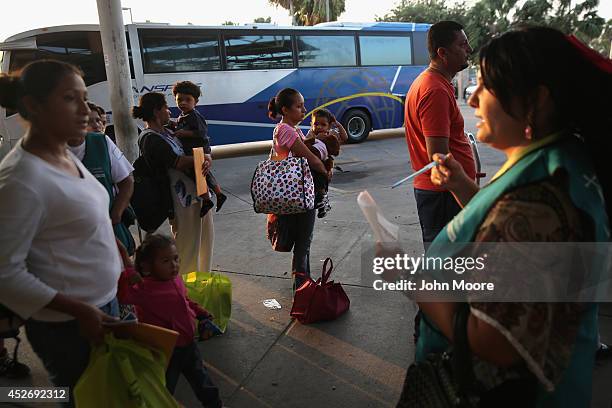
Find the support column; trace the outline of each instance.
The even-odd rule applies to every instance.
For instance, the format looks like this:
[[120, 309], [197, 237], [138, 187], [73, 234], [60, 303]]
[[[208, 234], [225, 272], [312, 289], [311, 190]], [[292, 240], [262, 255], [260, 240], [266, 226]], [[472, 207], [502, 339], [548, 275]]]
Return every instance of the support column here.
[[131, 116], [131, 109], [133, 105], [133, 96], [128, 54], [126, 40], [126, 33], [123, 21], [121, 4], [120, 0], [97, 0], [101, 37], [104, 55], [104, 60], [107, 78], [114, 127], [118, 147], [122, 150], [127, 159], [132, 163], [138, 155], [136, 126]]

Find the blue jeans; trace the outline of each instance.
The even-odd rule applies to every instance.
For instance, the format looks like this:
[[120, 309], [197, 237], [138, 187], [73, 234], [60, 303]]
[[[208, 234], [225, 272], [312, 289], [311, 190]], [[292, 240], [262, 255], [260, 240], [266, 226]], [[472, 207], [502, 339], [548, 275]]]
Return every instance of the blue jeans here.
[[[72, 393], [77, 382], [89, 363], [90, 345], [89, 341], [80, 335], [78, 322], [74, 320], [59, 322], [38, 321], [31, 319], [25, 323], [27, 338], [36, 354], [42, 361], [49, 375], [51, 382], [58, 387], [69, 387], [70, 395], [70, 402], [62, 404], [66, 407], [74, 407], [74, 402]], [[106, 314], [117, 317], [119, 316], [118, 302], [116, 298], [100, 308]]]
[[429, 243], [433, 241], [441, 230], [462, 210], [451, 193], [446, 191], [441, 192], [417, 189], [415, 187], [414, 192], [417, 205], [417, 209], [421, 228], [423, 241], [425, 250], [427, 250]]
[[[292, 273], [302, 273], [309, 277], [310, 277], [310, 266], [309, 259], [310, 247], [312, 240], [314, 228], [316, 211], [315, 209], [302, 213], [284, 216], [287, 217], [294, 217], [295, 223], [293, 226], [295, 228], [294, 235], [294, 243], [292, 263]], [[304, 281], [304, 278], [297, 276], [295, 278], [295, 289], [301, 285]]]
[[210, 378], [207, 370], [203, 363], [201, 355], [195, 341], [188, 345], [175, 347], [166, 372], [166, 386], [170, 393], [174, 393], [180, 374], [183, 374], [197, 397], [204, 407], [220, 408], [222, 405], [219, 395], [219, 391]]

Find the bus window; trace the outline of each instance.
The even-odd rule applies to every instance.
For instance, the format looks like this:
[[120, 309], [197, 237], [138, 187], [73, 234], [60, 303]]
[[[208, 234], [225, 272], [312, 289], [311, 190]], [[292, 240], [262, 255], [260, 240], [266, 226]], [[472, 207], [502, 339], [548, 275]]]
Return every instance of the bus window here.
[[218, 35], [200, 33], [195, 30], [158, 30], [144, 29], [139, 31], [141, 42], [144, 69], [144, 73], [165, 73], [221, 70]]
[[227, 58], [227, 70], [263, 69], [286, 68], [293, 68], [293, 54], [290, 36], [229, 36], [224, 36], [225, 47]]
[[300, 67], [321, 67], [344, 66], [356, 66], [355, 38], [352, 36], [326, 36], [320, 35], [318, 36], [297, 36], [298, 52], [298, 63]]
[[42, 59], [52, 59], [59, 60], [76, 65], [85, 73], [84, 79], [87, 86], [107, 80], [101, 41], [99, 32], [91, 31], [83, 32], [64, 32], [41, 34], [36, 37], [38, 50], [14, 50], [10, 51], [10, 62], [9, 71], [13, 72], [20, 69], [30, 62]]
[[414, 31], [413, 34], [414, 58], [414, 65], [428, 65], [430, 61], [429, 53], [427, 47], [427, 31]]
[[361, 61], [361, 65], [412, 65], [411, 37], [405, 36], [372, 36], [360, 35], [359, 38]]

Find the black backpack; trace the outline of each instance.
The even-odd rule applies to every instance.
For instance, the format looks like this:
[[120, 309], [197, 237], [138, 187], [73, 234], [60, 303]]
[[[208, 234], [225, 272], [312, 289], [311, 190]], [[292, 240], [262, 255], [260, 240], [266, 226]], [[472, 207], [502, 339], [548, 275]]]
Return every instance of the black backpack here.
[[172, 198], [170, 194], [170, 183], [169, 178], [165, 169], [158, 169], [150, 163], [146, 156], [147, 151], [146, 148], [147, 140], [152, 137], [161, 137], [153, 131], [149, 130], [144, 130], [138, 142], [140, 155], [133, 164], [134, 190], [131, 200], [131, 205], [134, 210], [139, 226], [147, 232], [152, 233], [168, 218], [173, 218], [173, 209]]

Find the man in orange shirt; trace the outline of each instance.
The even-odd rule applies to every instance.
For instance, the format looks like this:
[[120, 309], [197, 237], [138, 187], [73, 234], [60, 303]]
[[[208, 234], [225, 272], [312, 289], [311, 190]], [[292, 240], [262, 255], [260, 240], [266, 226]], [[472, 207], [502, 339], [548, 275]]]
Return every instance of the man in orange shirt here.
[[[464, 133], [464, 121], [456, 101], [451, 80], [458, 72], [468, 67], [468, 56], [473, 52], [461, 25], [452, 21], [441, 21], [431, 26], [428, 33], [428, 48], [431, 61], [428, 68], [415, 79], [407, 94], [405, 106], [405, 121], [406, 135], [412, 167], [416, 171], [431, 162], [434, 153], [450, 153], [463, 167], [470, 177], [476, 178], [475, 163], [471, 147]], [[451, 193], [440, 187], [432, 184], [429, 171], [415, 178], [414, 190], [425, 250], [441, 230], [461, 209]]]

